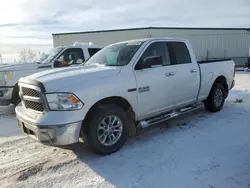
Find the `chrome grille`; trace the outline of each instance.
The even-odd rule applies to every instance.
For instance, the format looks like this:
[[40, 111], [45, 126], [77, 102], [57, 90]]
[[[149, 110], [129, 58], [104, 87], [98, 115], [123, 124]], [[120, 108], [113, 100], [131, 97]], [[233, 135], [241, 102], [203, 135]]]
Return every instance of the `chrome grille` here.
[[25, 87], [21, 85], [20, 88], [20, 97], [22, 101], [23, 106], [28, 109], [31, 109], [35, 111], [42, 112], [44, 111], [44, 106], [41, 99], [41, 95], [40, 91], [29, 87], [25, 85]]
[[39, 97], [39, 95], [38, 91], [35, 90], [30, 88], [22, 87], [22, 93], [23, 95], [35, 97]]
[[24, 100], [25, 106], [25, 107], [36, 111], [43, 112], [44, 108], [43, 109], [43, 104], [41, 103], [30, 101]]

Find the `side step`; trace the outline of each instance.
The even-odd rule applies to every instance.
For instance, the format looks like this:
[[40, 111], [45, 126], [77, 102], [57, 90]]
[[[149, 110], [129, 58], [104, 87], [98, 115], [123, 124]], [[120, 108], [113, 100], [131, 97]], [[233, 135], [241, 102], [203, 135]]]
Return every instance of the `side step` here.
[[146, 120], [141, 121], [138, 125], [138, 128], [142, 129], [147, 127], [153, 125], [160, 123], [173, 118], [181, 115], [187, 113], [191, 112], [197, 109], [201, 108], [202, 105], [201, 104], [197, 105], [190, 106], [183, 108], [175, 110], [176, 111], [171, 111], [167, 113], [157, 116], [154, 117]]

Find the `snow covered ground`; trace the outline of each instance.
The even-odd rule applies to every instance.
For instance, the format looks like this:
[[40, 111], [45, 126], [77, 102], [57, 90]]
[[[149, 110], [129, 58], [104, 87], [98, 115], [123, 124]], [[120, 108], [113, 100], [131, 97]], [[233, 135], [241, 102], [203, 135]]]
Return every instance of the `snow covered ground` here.
[[[69, 148], [61, 148], [46, 146], [36, 142], [28, 137], [19, 132], [14, 114], [11, 108], [0, 108], [0, 187], [88, 187], [119, 187], [130, 188], [140, 187], [145, 188], [149, 187], [206, 188], [225, 188], [250, 187], [250, 74], [242, 72], [236, 74], [236, 86], [231, 92], [222, 111], [218, 113], [210, 113], [203, 109], [197, 111], [178, 118], [157, 126], [151, 127], [138, 136], [129, 140], [127, 144], [118, 152], [108, 156], [101, 157], [92, 153], [85, 144], [76, 144]], [[243, 99], [242, 103], [236, 99]]]

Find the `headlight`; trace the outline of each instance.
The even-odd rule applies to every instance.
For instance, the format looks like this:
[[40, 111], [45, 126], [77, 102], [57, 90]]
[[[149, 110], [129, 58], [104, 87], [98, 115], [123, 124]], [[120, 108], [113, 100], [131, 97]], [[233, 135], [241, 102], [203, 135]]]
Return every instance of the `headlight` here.
[[46, 94], [46, 96], [50, 110], [58, 111], [62, 111], [77, 110], [82, 108], [84, 104], [82, 103], [80, 99], [75, 96], [74, 94], [70, 93], [52, 93], [50, 94]]

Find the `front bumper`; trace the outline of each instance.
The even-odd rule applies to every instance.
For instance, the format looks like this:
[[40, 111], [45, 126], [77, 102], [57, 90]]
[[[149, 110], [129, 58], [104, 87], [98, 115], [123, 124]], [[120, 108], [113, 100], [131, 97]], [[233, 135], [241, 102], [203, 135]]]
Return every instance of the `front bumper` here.
[[24, 113], [24, 109], [25, 110], [23, 106], [17, 106], [15, 109], [19, 127], [22, 131], [40, 142], [53, 145], [67, 145], [79, 142], [79, 137], [81, 129], [82, 123], [82, 121], [75, 122], [71, 123], [55, 125], [40, 125], [40, 124], [33, 121], [30, 121], [30, 117], [29, 117]]
[[12, 94], [14, 87], [0, 87], [0, 104], [1, 106], [5, 105], [9, 105], [11, 101], [12, 95]]

